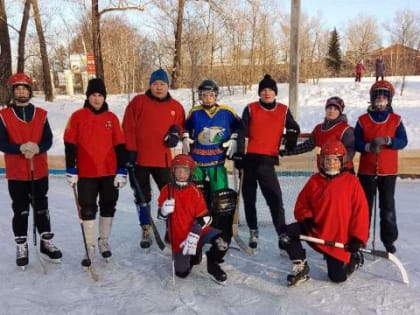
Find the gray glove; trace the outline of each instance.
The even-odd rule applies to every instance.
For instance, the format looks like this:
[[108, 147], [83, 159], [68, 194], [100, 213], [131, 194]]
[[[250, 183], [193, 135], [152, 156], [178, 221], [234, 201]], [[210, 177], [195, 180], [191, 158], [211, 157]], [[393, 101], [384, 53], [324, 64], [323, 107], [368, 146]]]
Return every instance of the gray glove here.
[[372, 140], [372, 143], [378, 146], [386, 145], [390, 145], [391, 144], [391, 140], [390, 137], [386, 136], [387, 137], [377, 137]]

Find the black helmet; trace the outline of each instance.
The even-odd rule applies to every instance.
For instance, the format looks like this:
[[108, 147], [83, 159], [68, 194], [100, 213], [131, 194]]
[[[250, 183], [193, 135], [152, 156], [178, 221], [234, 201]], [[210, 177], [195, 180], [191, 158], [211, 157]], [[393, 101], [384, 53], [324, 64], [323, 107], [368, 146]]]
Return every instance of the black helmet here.
[[199, 93], [205, 91], [211, 91], [215, 92], [216, 96], [217, 97], [219, 93], [219, 88], [217, 84], [214, 80], [209, 79], [205, 79], [207, 80], [202, 81], [198, 88]]

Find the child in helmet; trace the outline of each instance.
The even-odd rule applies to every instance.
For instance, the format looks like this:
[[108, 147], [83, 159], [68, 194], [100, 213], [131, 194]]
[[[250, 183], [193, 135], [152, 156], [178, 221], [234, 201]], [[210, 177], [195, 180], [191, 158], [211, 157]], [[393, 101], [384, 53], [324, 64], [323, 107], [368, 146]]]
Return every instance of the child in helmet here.
[[62, 252], [53, 244], [52, 240], [54, 235], [51, 231], [50, 213], [48, 207], [48, 175], [47, 152], [51, 147], [53, 135], [47, 117], [46, 111], [33, 105], [30, 101], [32, 94], [32, 78], [24, 73], [16, 73], [9, 78], [8, 83], [12, 99], [11, 105], [0, 111], [0, 149], [4, 154], [9, 193], [11, 197], [13, 214], [12, 225], [16, 243], [16, 264], [23, 268], [29, 263], [27, 237], [29, 210], [31, 203], [34, 213], [34, 224], [41, 238], [40, 247], [40, 256], [53, 263], [61, 263]]
[[[217, 103], [217, 98], [219, 94], [219, 88], [216, 82], [210, 78], [202, 81], [198, 88], [200, 105], [191, 109], [186, 119], [183, 137], [183, 154], [190, 154], [196, 164], [196, 166], [193, 176], [193, 180], [202, 191], [210, 208], [210, 199], [218, 198], [222, 195], [236, 195], [232, 190], [228, 188], [228, 179], [225, 164], [226, 157], [230, 159], [237, 152], [237, 141], [238, 131], [241, 126], [241, 120], [235, 111], [230, 107], [226, 105], [221, 105]], [[210, 210], [213, 217], [212, 226], [223, 231], [222, 236], [226, 242], [230, 243], [232, 235], [232, 230], [233, 212], [219, 215], [212, 206]], [[236, 199], [232, 202], [236, 203]]]
[[280, 150], [280, 156], [287, 156], [301, 154], [315, 149], [317, 154], [317, 164], [319, 170], [320, 168], [320, 159], [319, 152], [322, 145], [331, 140], [338, 140], [342, 142], [346, 148], [347, 154], [347, 160], [345, 165], [345, 169], [354, 173], [353, 158], [355, 153], [354, 134], [354, 128], [348, 124], [346, 115], [343, 113], [345, 106], [344, 102], [339, 96], [335, 96], [328, 98], [325, 104], [325, 117], [323, 122], [315, 126], [309, 138], [300, 144], [297, 144], [295, 148], [291, 150], [284, 149]]
[[380, 237], [387, 251], [391, 253], [396, 253], [396, 248], [394, 244], [398, 237], [398, 231], [396, 217], [395, 201], [394, 197], [395, 193], [396, 178], [398, 173], [398, 151], [406, 147], [408, 141], [406, 131], [401, 117], [394, 113], [391, 105], [394, 92], [394, 87], [390, 82], [382, 80], [374, 83], [370, 90], [370, 98], [371, 104], [368, 109], [368, 112], [360, 116], [355, 127], [355, 142], [356, 150], [361, 153], [358, 174], [359, 179], [364, 189], [369, 206], [371, 219], [373, 202], [376, 196], [376, 190], [378, 190], [379, 196], [380, 218]]
[[368, 206], [363, 190], [356, 176], [349, 172], [343, 172], [346, 159], [346, 150], [343, 144], [339, 141], [334, 140], [323, 145], [320, 154], [320, 172], [312, 175], [299, 194], [295, 205], [294, 217], [298, 221], [282, 227], [283, 232], [280, 237], [280, 241], [293, 262], [293, 268], [287, 279], [290, 286], [308, 278], [309, 267], [306, 261], [305, 251], [298, 236], [301, 234], [346, 244], [345, 249], [320, 245], [310, 244], [315, 250], [323, 254], [326, 260], [329, 278], [334, 282], [344, 282], [361, 262], [362, 257], [358, 250], [367, 243], [368, 236]]
[[178, 154], [173, 160], [171, 164], [171, 182], [162, 188], [158, 201], [158, 216], [160, 219], [167, 220], [168, 230], [168, 237], [172, 247], [172, 251], [174, 259], [176, 276], [184, 278], [190, 273], [192, 266], [200, 263], [202, 246], [206, 243], [212, 243], [211, 248], [206, 252], [207, 258], [207, 269], [209, 273], [217, 282], [224, 283], [227, 278], [226, 273], [220, 268], [219, 264], [227, 251], [228, 245], [220, 236], [220, 231], [211, 227], [210, 228], [211, 218], [208, 214], [207, 206], [202, 193], [192, 182], [192, 175], [195, 167], [195, 163], [190, 156], [183, 154]]

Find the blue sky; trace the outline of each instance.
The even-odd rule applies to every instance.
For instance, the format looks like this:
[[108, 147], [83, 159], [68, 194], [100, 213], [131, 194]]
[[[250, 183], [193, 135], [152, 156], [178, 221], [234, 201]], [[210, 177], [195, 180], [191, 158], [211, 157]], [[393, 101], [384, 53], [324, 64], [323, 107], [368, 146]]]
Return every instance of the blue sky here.
[[[322, 13], [322, 19], [327, 27], [331, 28], [335, 27], [339, 30], [343, 30], [346, 26], [347, 22], [356, 18], [361, 15], [374, 16], [378, 18], [380, 24], [393, 20], [396, 12], [408, 9], [412, 10], [420, 14], [420, 0], [316, 0], [301, 0], [301, 8], [302, 12], [309, 16], [317, 16], [318, 12]], [[290, 0], [281, 0], [284, 6], [290, 11]]]

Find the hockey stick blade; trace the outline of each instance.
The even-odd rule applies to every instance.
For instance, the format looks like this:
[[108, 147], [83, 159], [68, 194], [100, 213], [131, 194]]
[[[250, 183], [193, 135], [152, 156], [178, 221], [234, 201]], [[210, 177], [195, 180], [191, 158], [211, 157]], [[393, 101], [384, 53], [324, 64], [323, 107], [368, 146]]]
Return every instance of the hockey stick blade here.
[[[388, 252], [379, 250], [368, 249], [360, 248], [360, 252], [373, 255], [373, 256], [380, 257], [387, 259], [394, 263], [400, 271], [402, 279], [405, 284], [409, 284], [408, 274], [406, 270], [400, 260], [394, 255]], [[329, 246], [341, 248], [345, 249], [345, 245], [342, 243], [331, 241], [329, 241], [317, 238], [304, 235], [300, 235], [299, 238], [306, 241]]]
[[253, 249], [247, 245], [246, 244], [238, 234], [234, 235], [233, 236], [233, 237], [235, 241], [241, 249], [247, 253], [249, 255], [254, 255], [255, 252], [254, 249]]

